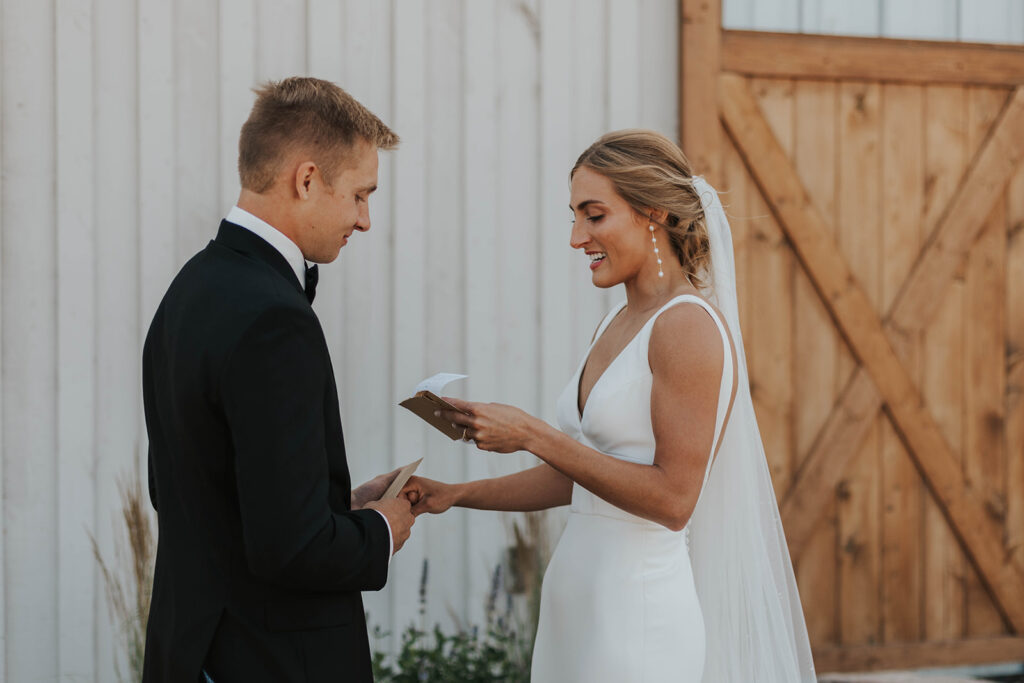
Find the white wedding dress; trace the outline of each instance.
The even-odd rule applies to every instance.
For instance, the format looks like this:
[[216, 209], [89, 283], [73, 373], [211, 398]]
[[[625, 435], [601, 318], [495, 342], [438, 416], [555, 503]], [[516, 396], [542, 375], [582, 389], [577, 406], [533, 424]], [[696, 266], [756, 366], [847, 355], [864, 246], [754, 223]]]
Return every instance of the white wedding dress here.
[[[538, 628], [532, 666], [531, 683], [656, 683], [665, 682], [700, 683], [705, 659], [705, 627], [691, 568], [687, 529], [676, 532], [620, 509], [574, 483], [569, 519], [544, 576]], [[654, 463], [655, 443], [651, 419], [652, 374], [648, 359], [648, 345], [655, 319], [673, 305], [698, 305], [705, 309], [715, 322], [723, 341], [724, 362], [711, 455], [719, 441], [733, 386], [732, 352], [723, 322], [708, 303], [690, 294], [674, 298], [650, 318], [595, 382], [581, 416], [578, 407], [579, 380], [593, 343], [556, 405], [560, 429], [585, 445], [622, 460], [649, 465]], [[595, 334], [595, 343], [624, 304], [609, 312]], [[711, 457], [703, 481], [709, 477]]]
[[[709, 235], [710, 263], [702, 278], [701, 298], [689, 295], [675, 298], [666, 305], [700, 305], [714, 319], [726, 350], [713, 444], [698, 501], [684, 531], [678, 533], [623, 511], [574, 484], [571, 512], [544, 579], [532, 672], [532, 683], [754, 683], [815, 683], [816, 675], [800, 599], [752, 401], [740, 323], [731, 228], [716, 190], [696, 175], [691, 180], [703, 208]], [[577, 407], [579, 380], [590, 349], [557, 403], [559, 425], [563, 431], [595, 450], [631, 462], [653, 464], [655, 446], [650, 407], [652, 378], [647, 356], [651, 328], [657, 312], [597, 379], [581, 416]], [[727, 423], [723, 423], [735, 373], [736, 393]], [[604, 319], [594, 340], [603, 333], [621, 305]], [[736, 352], [733, 359], [725, 328]]]

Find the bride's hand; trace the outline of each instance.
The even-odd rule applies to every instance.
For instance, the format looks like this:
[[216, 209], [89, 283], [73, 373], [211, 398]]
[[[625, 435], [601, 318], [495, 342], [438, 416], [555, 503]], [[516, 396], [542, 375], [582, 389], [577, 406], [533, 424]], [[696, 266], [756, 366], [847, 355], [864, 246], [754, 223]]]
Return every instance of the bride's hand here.
[[445, 397], [447, 401], [463, 412], [447, 411], [440, 411], [440, 416], [456, 425], [458, 429], [464, 430], [464, 441], [475, 441], [478, 448], [494, 452], [505, 453], [528, 450], [526, 443], [536, 431], [539, 420], [518, 408], [509, 405], [496, 403], [479, 403]]
[[417, 516], [423, 513], [439, 514], [448, 510], [456, 501], [455, 486], [417, 476], [412, 476], [402, 489], [400, 496], [406, 498], [412, 505], [412, 513]]

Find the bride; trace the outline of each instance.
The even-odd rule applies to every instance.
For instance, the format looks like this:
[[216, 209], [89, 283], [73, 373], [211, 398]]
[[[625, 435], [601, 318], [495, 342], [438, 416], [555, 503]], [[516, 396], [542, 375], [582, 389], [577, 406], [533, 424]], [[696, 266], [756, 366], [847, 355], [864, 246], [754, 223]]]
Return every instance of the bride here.
[[691, 167], [677, 146], [659, 133], [628, 129], [604, 135], [580, 156], [571, 173], [572, 247], [588, 254], [594, 285], [605, 288], [624, 283], [627, 299], [607, 314], [557, 404], [558, 429], [510, 405], [449, 400], [467, 413], [444, 413], [479, 449], [503, 453], [528, 450], [544, 462], [529, 470], [503, 477], [452, 485], [415, 477], [404, 488], [415, 513], [441, 513], [452, 506], [524, 512], [571, 504], [571, 513], [544, 577], [532, 672], [533, 683], [594, 682], [791, 683], [815, 680], [806, 627], [751, 400], [739, 322], [730, 228], [716, 192]]

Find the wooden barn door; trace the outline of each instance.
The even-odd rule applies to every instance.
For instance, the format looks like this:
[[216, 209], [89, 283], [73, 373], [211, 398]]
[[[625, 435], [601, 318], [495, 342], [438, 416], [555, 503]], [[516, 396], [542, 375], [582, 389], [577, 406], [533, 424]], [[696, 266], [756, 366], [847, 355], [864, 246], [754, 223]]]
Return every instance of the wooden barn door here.
[[1024, 659], [1024, 169], [1024, 50], [1005, 47], [721, 31], [719, 0], [681, 0], [681, 137], [683, 150], [720, 191], [734, 231], [743, 327], [754, 401], [790, 546], [819, 671], [937, 666]]

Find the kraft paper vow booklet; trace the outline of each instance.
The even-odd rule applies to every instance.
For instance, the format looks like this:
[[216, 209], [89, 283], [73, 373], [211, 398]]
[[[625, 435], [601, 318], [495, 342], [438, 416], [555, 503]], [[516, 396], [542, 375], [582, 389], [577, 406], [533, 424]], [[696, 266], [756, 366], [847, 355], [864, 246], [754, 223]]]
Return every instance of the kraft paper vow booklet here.
[[439, 373], [421, 382], [416, 388], [413, 396], [402, 401], [399, 405], [409, 410], [453, 440], [462, 439], [463, 429], [454, 427], [451, 422], [433, 414], [438, 410], [449, 410], [463, 412], [438, 396], [446, 385], [452, 381], [465, 378], [466, 375], [447, 373]]
[[420, 458], [402, 468], [386, 491], [384, 493], [379, 500], [386, 500], [396, 498], [399, 494], [402, 488], [407, 482], [424, 458]]

